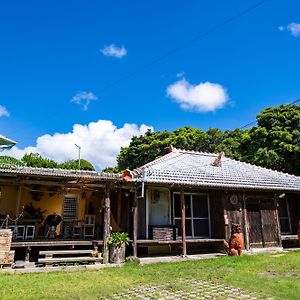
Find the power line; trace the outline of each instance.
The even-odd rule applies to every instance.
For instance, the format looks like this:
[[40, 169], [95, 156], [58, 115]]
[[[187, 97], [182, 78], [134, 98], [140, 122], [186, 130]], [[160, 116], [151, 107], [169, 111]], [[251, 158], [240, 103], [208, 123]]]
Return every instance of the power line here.
[[[245, 125], [239, 128], [240, 129], [242, 130], [243, 129], [253, 125], [257, 123], [256, 119], [255, 121], [253, 121], [249, 123], [248, 123]], [[292, 105], [298, 103], [300, 100], [300, 98], [290, 103], [286, 104], [287, 105]]]
[[115, 86], [121, 82], [132, 77], [146, 69], [154, 65], [181, 50], [191, 45], [197, 41], [216, 31], [224, 26], [229, 24], [240, 18], [245, 15], [253, 11], [264, 4], [270, 0], [262, 0], [250, 6], [246, 9], [238, 13], [219, 23], [206, 31], [201, 33], [192, 39], [168, 51], [162, 55], [156, 58], [142, 66], [124, 76], [119, 78], [103, 87], [100, 91], [100, 94], [107, 90]]

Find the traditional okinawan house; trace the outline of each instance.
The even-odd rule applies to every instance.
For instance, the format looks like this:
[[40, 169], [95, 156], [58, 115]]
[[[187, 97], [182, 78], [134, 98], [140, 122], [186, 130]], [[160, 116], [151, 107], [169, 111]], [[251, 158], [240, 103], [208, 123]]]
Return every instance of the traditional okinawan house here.
[[110, 231], [131, 231], [131, 209], [134, 193], [134, 187], [129, 182], [125, 184], [120, 174], [100, 173], [93, 171], [50, 169], [22, 167], [0, 167], [0, 227], [13, 229], [13, 236], [12, 249], [31, 249], [33, 253], [35, 248], [65, 247], [90, 246], [97, 244], [106, 249]]
[[137, 207], [133, 218], [134, 253], [140, 246], [139, 253], [145, 248], [151, 253], [158, 245], [170, 248], [182, 247], [182, 254], [186, 254], [187, 249], [202, 249], [222, 247], [224, 239], [229, 240], [232, 224], [240, 224], [243, 230], [246, 248], [267, 247], [281, 247], [284, 240], [291, 238], [296, 239], [297, 228], [300, 217], [300, 177], [287, 174], [256, 166], [228, 158], [222, 155], [181, 150], [172, 148], [170, 153], [139, 168], [132, 171], [124, 170], [123, 177], [129, 182], [135, 182], [141, 187], [137, 191]]

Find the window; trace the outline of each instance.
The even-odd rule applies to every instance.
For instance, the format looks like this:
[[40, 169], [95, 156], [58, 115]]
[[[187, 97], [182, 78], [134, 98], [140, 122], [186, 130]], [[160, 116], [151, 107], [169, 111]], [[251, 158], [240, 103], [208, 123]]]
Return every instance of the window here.
[[[210, 226], [209, 205], [208, 194], [185, 194], [186, 221], [186, 233], [187, 237], [193, 238], [208, 237], [210, 236]], [[178, 229], [178, 233], [181, 237], [181, 217], [180, 194], [178, 193], [174, 193], [173, 198], [173, 210], [174, 224]]]
[[76, 220], [78, 215], [78, 197], [76, 196], [66, 196], [64, 197], [63, 210], [63, 219], [66, 220]]
[[289, 215], [288, 202], [287, 203], [286, 199], [279, 199], [278, 202], [279, 219], [280, 221], [281, 233], [286, 234], [291, 233], [291, 227]]

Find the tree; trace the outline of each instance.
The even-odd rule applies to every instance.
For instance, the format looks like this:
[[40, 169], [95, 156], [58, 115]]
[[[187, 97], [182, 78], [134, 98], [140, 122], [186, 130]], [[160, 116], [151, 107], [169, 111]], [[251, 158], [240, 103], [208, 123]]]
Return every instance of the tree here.
[[24, 166], [25, 164], [21, 161], [13, 157], [7, 156], [0, 156], [0, 165], [3, 167], [20, 166]]
[[207, 152], [214, 152], [216, 147], [223, 141], [224, 137], [223, 132], [216, 128], [212, 128], [205, 132], [202, 130], [186, 126], [186, 127], [176, 129], [172, 132], [165, 131], [157, 132], [147, 131], [145, 135], [137, 136], [133, 137], [129, 146], [121, 148], [120, 154], [117, 158], [118, 166], [119, 171], [127, 168], [132, 169], [143, 165], [168, 153], [170, 145], [179, 148], [187, 150], [193, 150]]
[[[71, 160], [67, 161], [58, 165], [58, 168], [65, 169], [72, 169], [74, 170], [79, 169], [79, 161], [77, 160]], [[95, 171], [95, 169], [92, 164], [84, 159], [80, 159], [80, 170], [84, 170]]]
[[298, 175], [300, 175], [300, 107], [294, 104], [292, 105], [282, 105], [278, 107], [269, 107], [260, 112], [257, 117], [257, 126], [250, 129], [248, 138], [241, 142], [244, 150], [242, 153], [242, 159], [257, 165], [274, 169]]
[[222, 131], [216, 128], [210, 128], [206, 132], [200, 129], [189, 127], [178, 128], [172, 132], [165, 131], [159, 132], [153, 132], [149, 131], [143, 136], [137, 136], [133, 137], [129, 146], [121, 148], [121, 151], [117, 159], [118, 163], [117, 169], [122, 170], [127, 168], [132, 169], [143, 165], [166, 154], [170, 145], [188, 150], [194, 150], [203, 152], [218, 153], [223, 151], [227, 157], [234, 158], [257, 165], [274, 169], [298, 175], [300, 175], [300, 107], [295, 105], [282, 105], [278, 107], [270, 107], [263, 110], [257, 115], [257, 126], [246, 130], [235, 129]]
[[[70, 160], [63, 163], [58, 163], [53, 160], [46, 158], [43, 157], [39, 154], [35, 153], [31, 153], [29, 154], [25, 154], [21, 160], [24, 166], [25, 165], [29, 167], [50, 168], [70, 169], [74, 169], [75, 170], [79, 168], [78, 160]], [[87, 170], [94, 171], [95, 169], [92, 164], [84, 159], [80, 159], [80, 169], [83, 170]]]
[[126, 168], [133, 169], [137, 167], [137, 166], [141, 166], [167, 153], [169, 147], [173, 140], [173, 134], [167, 131], [157, 132], [153, 132], [150, 130], [148, 130], [145, 135], [138, 136], [134, 136], [131, 141], [130, 145], [127, 147], [122, 147], [119, 156], [117, 157], [118, 167], [121, 170], [128, 169]]
[[31, 154], [26, 154], [23, 156], [21, 160], [26, 166], [30, 167], [49, 168], [57, 168], [58, 166], [58, 165], [55, 161], [42, 157], [40, 154], [36, 153], [29, 153]]

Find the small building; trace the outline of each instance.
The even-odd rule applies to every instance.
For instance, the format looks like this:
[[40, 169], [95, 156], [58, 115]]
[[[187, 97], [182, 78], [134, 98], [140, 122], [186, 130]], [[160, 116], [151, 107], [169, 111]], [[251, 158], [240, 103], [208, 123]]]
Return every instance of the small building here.
[[300, 218], [300, 177], [256, 166], [228, 158], [221, 154], [203, 153], [172, 148], [170, 153], [143, 166], [132, 171], [126, 170], [123, 175], [130, 181], [138, 183], [144, 192], [138, 200], [137, 217], [137, 247], [144, 245], [150, 246], [166, 244], [176, 246], [182, 239], [182, 219], [185, 219], [185, 238], [188, 249], [202, 248], [221, 246], [224, 239], [229, 239], [232, 224], [237, 223], [241, 225], [243, 229], [246, 248], [269, 247], [281, 247], [283, 242], [292, 239], [296, 240], [297, 229]]

